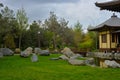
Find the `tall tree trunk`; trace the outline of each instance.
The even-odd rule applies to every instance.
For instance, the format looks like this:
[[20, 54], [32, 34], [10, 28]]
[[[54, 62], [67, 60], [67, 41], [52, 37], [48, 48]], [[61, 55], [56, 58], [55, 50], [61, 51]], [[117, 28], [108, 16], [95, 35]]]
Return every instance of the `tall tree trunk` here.
[[40, 34], [38, 34], [38, 47], [40, 48], [41, 47], [40, 40]]
[[21, 44], [22, 34], [20, 34], [19, 39], [19, 50], [21, 48]]
[[53, 38], [53, 48], [56, 49], [56, 37], [54, 33]]

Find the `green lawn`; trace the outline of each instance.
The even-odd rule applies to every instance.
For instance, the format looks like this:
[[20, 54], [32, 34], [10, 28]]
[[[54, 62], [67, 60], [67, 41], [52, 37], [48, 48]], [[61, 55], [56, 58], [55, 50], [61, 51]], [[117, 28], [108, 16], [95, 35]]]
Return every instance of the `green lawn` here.
[[70, 65], [67, 61], [59, 60], [54, 60], [56, 61], [50, 60], [50, 58], [54, 58], [60, 56], [57, 54], [53, 54], [49, 56], [39, 56], [39, 62], [34, 62], [36, 63], [31, 62], [30, 58], [21, 58], [21, 57], [17, 55], [11, 56], [7, 56], [0, 59], [0, 80], [120, 80], [120, 69], [114, 69], [110, 68], [104, 69], [97, 67], [81, 66], [76, 66]]

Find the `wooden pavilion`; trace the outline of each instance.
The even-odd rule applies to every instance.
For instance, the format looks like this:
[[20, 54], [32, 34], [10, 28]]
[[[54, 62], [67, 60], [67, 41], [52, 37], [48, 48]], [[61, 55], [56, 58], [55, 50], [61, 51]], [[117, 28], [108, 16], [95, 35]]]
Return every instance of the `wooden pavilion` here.
[[118, 18], [114, 13], [111, 17], [111, 18], [100, 24], [94, 28], [90, 29], [90, 31], [97, 31], [99, 35], [99, 50], [102, 51], [109, 51], [116, 50], [114, 51], [118, 50], [118, 49], [120, 45], [120, 18]]
[[[111, 17], [111, 18], [100, 24], [94, 28], [90, 29], [90, 31], [97, 31], [99, 35], [99, 50], [102, 51], [110, 51], [115, 50], [115, 51], [119, 50], [120, 52], [120, 18], [118, 18], [114, 13]], [[96, 1], [95, 5], [101, 9], [99, 10], [107, 10], [116, 12], [120, 12], [120, 0], [114, 0], [112, 1], [100, 3], [97, 3]]]
[[[104, 61], [110, 59], [107, 57], [108, 56], [112, 58], [109, 60], [114, 60], [119, 63], [120, 63], [120, 55], [119, 53], [120, 51], [120, 17], [119, 19], [114, 13], [112, 17], [111, 15], [111, 18], [102, 23], [94, 28], [90, 29], [92, 31], [97, 31], [99, 35], [99, 50], [101, 51], [105, 51], [103, 52], [108, 51], [110, 52], [114, 50], [115, 51], [119, 51], [118, 53], [112, 54], [114, 53], [110, 54], [109, 52], [106, 57], [106, 55], [107, 54], [101, 54], [103, 55], [102, 58], [95, 58], [100, 62], [98, 62], [101, 68], [102, 67], [106, 67], [106, 63], [105, 65]], [[97, 2], [94, 4], [102, 10], [107, 10], [116, 12], [120, 12], [120, 0], [115, 0], [111, 1], [102, 3], [97, 3]], [[118, 57], [119, 57], [119, 58], [115, 58]], [[116, 55], [114, 54], [118, 54]]]

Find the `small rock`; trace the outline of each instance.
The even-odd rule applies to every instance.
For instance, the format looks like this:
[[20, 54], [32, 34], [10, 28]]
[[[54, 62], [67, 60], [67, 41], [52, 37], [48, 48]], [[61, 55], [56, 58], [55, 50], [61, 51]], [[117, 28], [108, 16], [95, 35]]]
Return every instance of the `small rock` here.
[[37, 62], [38, 60], [38, 56], [35, 54], [33, 54], [31, 58], [32, 63], [33, 62]]
[[85, 65], [85, 61], [83, 60], [71, 59], [69, 59], [68, 62], [73, 65]]
[[0, 52], [0, 58], [2, 58], [3, 57], [3, 53]]

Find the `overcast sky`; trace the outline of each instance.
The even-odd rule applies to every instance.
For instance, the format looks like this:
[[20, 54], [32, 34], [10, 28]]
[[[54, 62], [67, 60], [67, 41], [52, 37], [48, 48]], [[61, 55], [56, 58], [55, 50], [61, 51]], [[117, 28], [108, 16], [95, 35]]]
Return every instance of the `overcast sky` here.
[[[11, 9], [15, 11], [15, 12], [22, 7], [24, 7], [25, 11], [26, 11], [27, 15], [29, 18], [29, 22], [31, 22], [35, 20], [39, 20], [43, 21], [47, 18], [49, 17], [49, 12], [51, 11], [55, 12], [55, 13], [58, 17], [59, 18], [64, 18], [69, 21], [69, 25], [72, 26], [78, 21], [82, 24], [85, 29], [86, 27], [87, 29], [88, 25], [92, 25], [95, 26], [106, 20], [110, 18], [110, 17], [113, 13], [114, 12], [106, 11], [107, 10], [99, 11], [101, 10], [97, 7], [96, 7], [94, 3], [96, 2], [100, 2], [111, 1], [109, 0], [0, 0], [0, 2], [4, 4], [4, 5], [9, 7]], [[120, 16], [119, 13], [115, 13], [119, 16]]]

